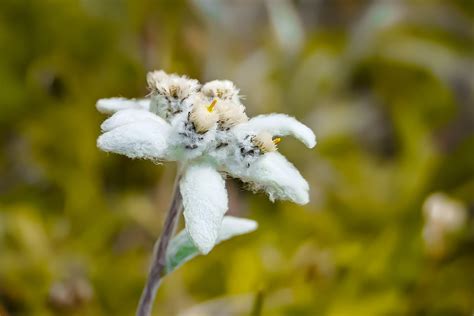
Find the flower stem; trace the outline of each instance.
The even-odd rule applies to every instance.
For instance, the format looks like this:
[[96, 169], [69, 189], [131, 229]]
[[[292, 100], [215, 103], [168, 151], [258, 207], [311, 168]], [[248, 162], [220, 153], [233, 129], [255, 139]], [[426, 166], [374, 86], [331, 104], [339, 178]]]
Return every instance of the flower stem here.
[[153, 304], [153, 302], [162, 279], [166, 262], [166, 254], [169, 243], [174, 234], [180, 214], [183, 208], [182, 197], [179, 188], [179, 181], [181, 177], [181, 172], [178, 171], [178, 175], [175, 182], [174, 191], [172, 202], [166, 218], [161, 236], [155, 243], [153, 255], [149, 273], [147, 281], [141, 296], [139, 305], [137, 311], [136, 316], [150, 316]]

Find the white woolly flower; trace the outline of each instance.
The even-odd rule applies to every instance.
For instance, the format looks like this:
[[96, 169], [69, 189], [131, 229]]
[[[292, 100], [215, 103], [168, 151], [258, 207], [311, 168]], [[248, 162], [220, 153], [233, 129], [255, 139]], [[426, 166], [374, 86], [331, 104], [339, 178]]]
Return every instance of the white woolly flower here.
[[221, 130], [227, 131], [233, 127], [237, 125], [248, 121], [248, 117], [245, 112], [245, 108], [242, 104], [238, 103], [228, 100], [221, 100], [217, 102], [216, 110], [218, 114], [219, 118], [218, 123]]
[[294, 136], [311, 149], [316, 143], [314, 134], [310, 129], [295, 119], [282, 114], [261, 115], [248, 120], [245, 110], [238, 97], [238, 89], [229, 81], [214, 81], [206, 84], [199, 90], [199, 83], [195, 80], [176, 75], [169, 75], [161, 71], [148, 73], [148, 83], [151, 90], [151, 101], [137, 100], [127, 100], [119, 98], [98, 100], [97, 107], [102, 112], [114, 114], [101, 125], [103, 133], [98, 139], [97, 144], [100, 149], [134, 158], [140, 158], [158, 161], [178, 161], [182, 166], [183, 172], [179, 186], [183, 200], [186, 229], [188, 235], [201, 253], [206, 254], [211, 250], [218, 240], [224, 215], [228, 209], [228, 202], [224, 179], [226, 175], [241, 179], [252, 190], [266, 192], [272, 201], [279, 199], [292, 201], [302, 205], [309, 201], [309, 185], [295, 167], [278, 152], [276, 145], [280, 140], [280, 136]]
[[200, 87], [199, 82], [196, 80], [174, 74], [167, 74], [163, 71], [156, 71], [148, 73], [147, 77], [148, 87], [150, 91], [151, 102], [150, 107], [150, 111], [155, 113], [169, 121], [178, 114], [184, 112], [190, 108], [191, 104], [187, 99], [191, 96], [195, 94]]
[[218, 100], [216, 107], [217, 112], [219, 115], [219, 128], [222, 130], [228, 130], [238, 124], [248, 121], [248, 118], [245, 112], [245, 106], [241, 103], [239, 95], [239, 90], [234, 84], [234, 83], [228, 80], [215, 80], [207, 83], [202, 86], [201, 91], [202, 95], [210, 101], [214, 100]]
[[218, 112], [217, 114], [215, 110], [216, 99], [211, 104], [207, 103], [202, 99], [195, 101], [193, 108], [190, 113], [190, 120], [194, 125], [195, 128], [198, 133], [204, 133], [215, 127], [218, 121], [219, 117]]
[[282, 139], [278, 138], [273, 139], [272, 135], [268, 132], [266, 131], [262, 131], [255, 135], [252, 139], [252, 143], [259, 148], [259, 149], [262, 153], [273, 152], [277, 150], [277, 145], [280, 141]]
[[226, 100], [231, 101], [235, 103], [240, 103], [239, 90], [234, 84], [234, 83], [228, 80], [213, 80], [203, 85], [201, 91], [208, 99], [215, 99]]

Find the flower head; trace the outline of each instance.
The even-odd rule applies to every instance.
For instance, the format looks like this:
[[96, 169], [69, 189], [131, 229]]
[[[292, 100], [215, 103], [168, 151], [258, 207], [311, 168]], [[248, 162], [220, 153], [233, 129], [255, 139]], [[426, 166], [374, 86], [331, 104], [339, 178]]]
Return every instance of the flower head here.
[[249, 119], [238, 95], [239, 91], [232, 82], [214, 80], [201, 86], [196, 80], [174, 74], [168, 74], [162, 71], [148, 73], [147, 79], [151, 98], [143, 100], [129, 100], [118, 98], [98, 100], [97, 107], [101, 112], [114, 114], [100, 126], [103, 132], [97, 142], [99, 148], [107, 152], [122, 154], [132, 158], [140, 158], [158, 161], [177, 161], [181, 163], [184, 171], [180, 182], [180, 189], [183, 200], [186, 229], [191, 239], [201, 253], [208, 253], [218, 240], [223, 219], [228, 207], [224, 175], [241, 179], [252, 190], [266, 192], [271, 200], [288, 200], [302, 205], [309, 201], [309, 185], [295, 167], [278, 152], [277, 145], [281, 136], [294, 136], [310, 148], [316, 145], [314, 133], [306, 126], [295, 119], [282, 114], [262, 115]]
[[277, 145], [281, 140], [282, 139], [278, 137], [274, 139], [270, 133], [265, 131], [261, 131], [263, 132], [260, 132], [252, 138], [252, 143], [263, 153], [272, 152], [277, 151]]
[[216, 109], [219, 116], [219, 128], [224, 131], [228, 131], [233, 127], [237, 125], [248, 121], [248, 117], [245, 112], [245, 108], [242, 104], [234, 102], [230, 100], [222, 100], [218, 102]]
[[239, 90], [234, 84], [234, 83], [228, 80], [213, 80], [203, 85], [201, 91], [207, 98], [212, 99], [226, 100], [231, 101], [235, 103], [240, 103]]
[[190, 121], [192, 122], [197, 133], [203, 134], [215, 127], [218, 121], [219, 117], [218, 113], [215, 110], [215, 104], [218, 102], [215, 100], [210, 103], [203, 99], [199, 99], [201, 100], [197, 100], [190, 112]]
[[170, 120], [178, 114], [187, 110], [191, 107], [192, 103], [186, 101], [189, 97], [194, 95], [199, 90], [200, 86], [197, 80], [187, 78], [186, 76], [181, 76], [174, 74], [168, 74], [161, 70], [148, 73], [147, 77], [148, 87], [150, 91], [151, 102], [150, 111], [157, 114], [168, 121]]

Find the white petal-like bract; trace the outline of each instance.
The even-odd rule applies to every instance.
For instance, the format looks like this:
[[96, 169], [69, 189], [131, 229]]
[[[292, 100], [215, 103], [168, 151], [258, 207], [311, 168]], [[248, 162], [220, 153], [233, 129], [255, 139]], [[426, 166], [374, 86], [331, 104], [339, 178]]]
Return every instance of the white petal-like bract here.
[[138, 158], [156, 160], [167, 160], [167, 152], [168, 146], [167, 141], [169, 129], [165, 128], [164, 126], [152, 121], [140, 121], [117, 127], [99, 136], [97, 141], [97, 145], [101, 150], [124, 155], [130, 158]]
[[247, 168], [234, 169], [238, 172], [230, 175], [240, 178], [245, 182], [249, 184], [251, 189], [258, 191], [262, 190], [268, 194], [271, 201], [278, 200], [288, 200], [300, 204], [307, 204], [309, 201], [309, 185], [299, 172], [284, 156], [277, 152], [269, 152], [260, 157]]
[[200, 163], [189, 166], [186, 170], [180, 182], [180, 188], [183, 200], [186, 229], [194, 243], [201, 253], [208, 254], [217, 242], [224, 215], [228, 208], [228, 201], [224, 178], [213, 167], [207, 164]]
[[97, 108], [99, 112], [106, 114], [112, 114], [122, 110], [129, 109], [139, 109], [148, 110], [150, 105], [150, 99], [129, 99], [118, 97], [113, 98], [109, 98], [99, 99], [96, 104], [96, 108]]
[[169, 124], [163, 119], [155, 114], [148, 111], [143, 110], [139, 109], [127, 109], [125, 110], [119, 111], [110, 117], [101, 124], [101, 130], [106, 132], [118, 127], [132, 123], [146, 121], [153, 122], [161, 126], [165, 130], [170, 128]]
[[307, 147], [312, 148], [316, 145], [316, 137], [311, 129], [294, 118], [283, 114], [270, 114], [268, 115], [260, 115], [253, 118], [248, 121], [237, 126], [235, 131], [241, 131], [257, 133], [262, 131], [266, 131], [270, 133], [274, 136], [286, 136], [290, 135], [293, 136], [305, 144]]
[[225, 216], [222, 222], [222, 225], [218, 236], [217, 243], [224, 241], [236, 236], [248, 233], [255, 231], [258, 227], [258, 222], [248, 219], [229, 216]]

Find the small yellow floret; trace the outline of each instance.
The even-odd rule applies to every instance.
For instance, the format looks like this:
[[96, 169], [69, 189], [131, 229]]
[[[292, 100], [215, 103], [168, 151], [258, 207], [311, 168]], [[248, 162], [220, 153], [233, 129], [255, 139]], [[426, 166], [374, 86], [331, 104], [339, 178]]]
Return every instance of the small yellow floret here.
[[276, 151], [278, 149], [276, 145], [279, 141], [276, 142], [274, 141], [280, 139], [278, 138], [274, 140], [272, 139], [272, 135], [269, 133], [264, 131], [257, 134], [252, 140], [253, 144], [259, 148], [263, 153], [272, 152]]
[[207, 109], [209, 112], [213, 112], [214, 109], [217, 102], [217, 100], [213, 100], [211, 104], [207, 107]]
[[211, 105], [207, 106], [206, 103], [197, 102], [193, 107], [191, 111], [190, 118], [191, 121], [194, 125], [197, 132], [202, 134], [210, 130], [217, 122], [219, 117], [217, 113], [213, 109], [214, 105], [215, 107], [215, 102], [211, 103]]
[[227, 100], [220, 100], [216, 107], [216, 111], [219, 115], [219, 123], [222, 129], [228, 129], [233, 127], [241, 123], [248, 121], [248, 117], [245, 113], [245, 108], [243, 105]]

